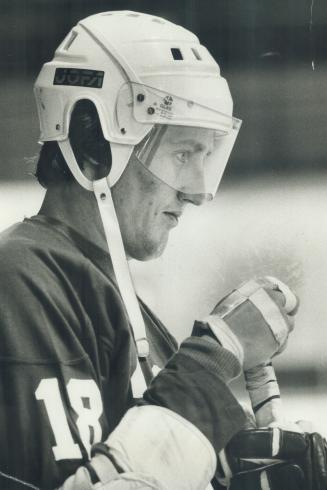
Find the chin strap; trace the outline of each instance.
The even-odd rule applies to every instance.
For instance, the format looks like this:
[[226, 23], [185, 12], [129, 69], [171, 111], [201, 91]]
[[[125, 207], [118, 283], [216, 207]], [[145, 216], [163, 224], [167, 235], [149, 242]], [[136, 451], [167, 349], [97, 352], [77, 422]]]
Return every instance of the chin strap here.
[[130, 322], [133, 331], [137, 349], [138, 361], [131, 380], [132, 389], [134, 398], [141, 398], [147, 387], [146, 381], [141, 366], [141, 361], [149, 356], [149, 344], [146, 335], [145, 325], [144, 322], [134, 288], [124, 249], [123, 243], [107, 177], [93, 182], [86, 178], [82, 172], [77, 162], [69, 140], [69, 139], [62, 141], [58, 142], [60, 149], [76, 181], [85, 189], [94, 192], [97, 202], [113, 267], [119, 290], [123, 300]]
[[[110, 189], [106, 178], [93, 182], [93, 188], [97, 201], [113, 266], [114, 271], [120, 292], [133, 330], [137, 348], [138, 360], [148, 357], [149, 353], [149, 344], [146, 335], [145, 325], [136, 296], [125, 253], [119, 226]], [[146, 382], [141, 367], [139, 361], [131, 380], [134, 398], [141, 398], [146, 388]]]

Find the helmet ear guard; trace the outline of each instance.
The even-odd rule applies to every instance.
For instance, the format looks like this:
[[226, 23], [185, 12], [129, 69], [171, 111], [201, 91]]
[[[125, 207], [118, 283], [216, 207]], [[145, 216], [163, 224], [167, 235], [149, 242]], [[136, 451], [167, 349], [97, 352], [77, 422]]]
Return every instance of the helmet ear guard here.
[[71, 115], [69, 127], [69, 137], [62, 141], [57, 142], [64, 162], [69, 162], [69, 166], [74, 178], [79, 182], [81, 186], [89, 190], [93, 190], [92, 181], [100, 179], [107, 176], [110, 172], [112, 159], [111, 153], [110, 144], [104, 137], [97, 109], [91, 101], [83, 99], [78, 101], [74, 106]]

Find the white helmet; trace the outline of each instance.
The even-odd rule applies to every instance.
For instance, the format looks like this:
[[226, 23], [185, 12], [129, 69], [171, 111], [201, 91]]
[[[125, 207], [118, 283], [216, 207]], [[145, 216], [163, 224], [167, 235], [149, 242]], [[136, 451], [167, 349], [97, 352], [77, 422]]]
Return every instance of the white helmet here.
[[[97, 14], [80, 21], [71, 31], [58, 48], [52, 61], [44, 65], [35, 84], [35, 91], [41, 130], [41, 141], [57, 141], [65, 159], [76, 180], [85, 188], [95, 193], [118, 285], [134, 331], [139, 356], [144, 357], [149, 353], [144, 324], [130, 277], [122, 240], [110, 190], [120, 177], [125, 168], [134, 149], [136, 158], [158, 177], [172, 187], [184, 191], [184, 176], [188, 182], [187, 192], [214, 195], [222, 175], [241, 123], [238, 119], [232, 117], [232, 99], [225, 79], [221, 77], [219, 67], [206, 48], [201, 45], [197, 37], [185, 29], [159, 17], [128, 11], [117, 11]], [[160, 169], [158, 164], [153, 165], [149, 157], [163, 133], [162, 128], [169, 125], [210, 129], [215, 138], [211, 156], [206, 155], [204, 169], [204, 187], [199, 186], [198, 177], [191, 178], [187, 169], [179, 172], [180, 180], [175, 181], [176, 173], [170, 168]], [[97, 109], [104, 136], [111, 144], [112, 165], [109, 175], [105, 178], [91, 182], [84, 176], [77, 163], [69, 141], [69, 125], [72, 112], [77, 100], [88, 99], [94, 103]], [[141, 385], [138, 365], [133, 389], [140, 397], [142, 390], [135, 390], [135, 385]]]
[[[75, 177], [83, 187], [92, 188], [72, 160], [72, 154], [68, 137], [70, 117], [75, 103], [82, 99], [90, 99], [97, 108], [104, 136], [111, 143], [112, 163], [109, 179], [110, 187], [116, 183], [126, 166], [134, 147], [148, 134], [155, 124], [179, 125], [215, 129], [219, 134], [219, 143], [208, 165], [207, 181], [211, 195], [215, 194], [240, 126], [240, 121], [232, 117], [232, 99], [225, 79], [220, 76], [219, 66], [207, 50], [193, 33], [164, 19], [150, 15], [127, 11], [116, 11], [97, 14], [80, 21], [71, 31], [58, 48], [52, 61], [44, 65], [35, 84], [35, 91], [41, 130], [41, 141], [58, 141], [65, 158]], [[165, 181], [165, 176], [158, 176]], [[174, 187], [174, 182], [168, 183]]]

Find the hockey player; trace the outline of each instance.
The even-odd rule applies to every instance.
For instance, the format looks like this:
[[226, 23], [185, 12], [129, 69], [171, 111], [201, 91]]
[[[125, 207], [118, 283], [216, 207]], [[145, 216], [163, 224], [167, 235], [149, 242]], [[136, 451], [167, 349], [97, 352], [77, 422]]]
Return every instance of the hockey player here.
[[[205, 489], [215, 474], [218, 454], [244, 425], [245, 415], [227, 386], [241, 372], [263, 364], [284, 347], [293, 323], [286, 307], [288, 293], [268, 279], [236, 291], [227, 299], [227, 315], [222, 320], [221, 306], [195, 325], [194, 334], [177, 348], [175, 340], [147, 306], [135, 296], [126, 259], [148, 260], [163, 253], [171, 229], [176, 226], [187, 204], [199, 205], [214, 196], [241, 123], [232, 116], [232, 101], [226, 81], [220, 76], [218, 65], [193, 34], [163, 19], [133, 12], [105, 12], [80, 21], [57, 49], [53, 61], [44, 65], [36, 82], [35, 89], [43, 143], [36, 175], [47, 191], [39, 214], [2, 233], [0, 245], [1, 291], [0, 471], [1, 488], [84, 489]], [[153, 365], [163, 369], [154, 377]]]

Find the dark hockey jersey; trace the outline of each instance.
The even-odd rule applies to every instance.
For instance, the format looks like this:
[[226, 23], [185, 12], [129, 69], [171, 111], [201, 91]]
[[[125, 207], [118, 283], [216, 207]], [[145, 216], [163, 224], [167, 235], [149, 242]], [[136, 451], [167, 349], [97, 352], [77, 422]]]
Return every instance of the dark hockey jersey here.
[[[52, 487], [59, 484], [80, 465], [81, 459], [87, 459], [85, 447], [90, 448], [90, 443], [106, 438], [133, 402], [129, 380], [135, 368], [136, 354], [125, 310], [117, 288], [108, 254], [62, 224], [41, 216], [37, 216], [13, 227], [1, 235], [0, 252], [1, 285], [0, 290], [1, 315], [0, 320], [0, 441], [0, 470], [31, 482]], [[145, 305], [141, 304], [150, 344], [150, 360], [161, 368], [176, 349], [176, 342], [160, 322]]]
[[[106, 439], [133, 403], [130, 381], [136, 365], [136, 351], [126, 312], [117, 287], [108, 253], [88, 241], [75, 231], [56, 220], [37, 215], [7, 230], [0, 236], [0, 268], [1, 274], [0, 297], [1, 312], [0, 321], [0, 471], [45, 489], [57, 487], [84, 462], [88, 460], [92, 444]], [[225, 441], [239, 428], [243, 419], [239, 408], [223, 382], [219, 389], [217, 378], [213, 380], [203, 370], [201, 383], [212, 383], [221, 395], [214, 407], [196, 407], [201, 411], [211, 434], [210, 418], [212, 412], [221, 411], [222, 417], [215, 430], [215, 436]], [[150, 362], [162, 368], [177, 349], [176, 341], [147, 307], [141, 301], [141, 309], [144, 316], [150, 347]], [[176, 377], [178, 388], [170, 388], [171, 371], [167, 370], [167, 376], [163, 375], [149, 391], [146, 401], [174, 409], [179, 403], [182, 416], [189, 408], [187, 397], [183, 396], [183, 381]], [[190, 367], [191, 391], [196, 384], [192, 363], [184, 356]], [[13, 488], [8, 482], [8, 488], [3, 482], [0, 489]]]

